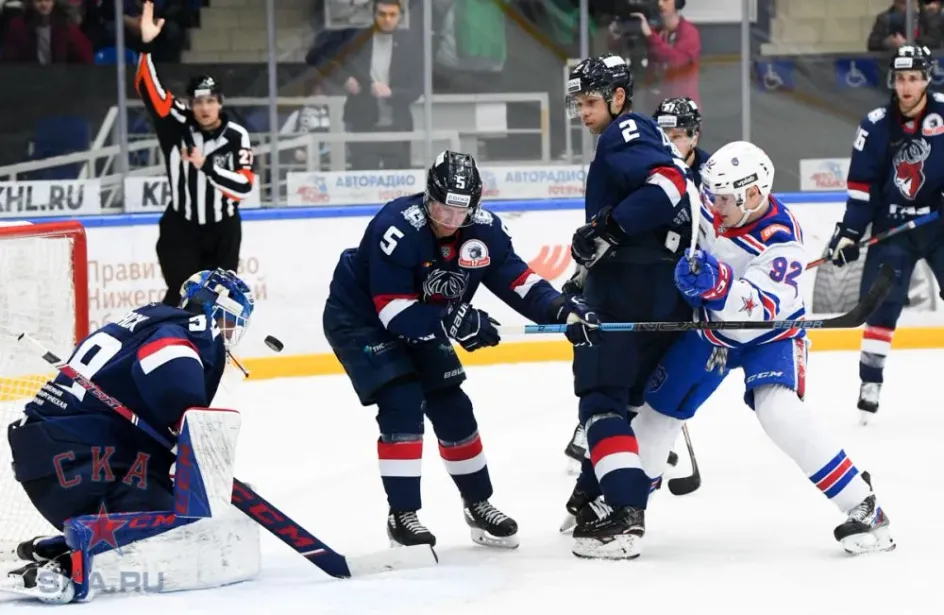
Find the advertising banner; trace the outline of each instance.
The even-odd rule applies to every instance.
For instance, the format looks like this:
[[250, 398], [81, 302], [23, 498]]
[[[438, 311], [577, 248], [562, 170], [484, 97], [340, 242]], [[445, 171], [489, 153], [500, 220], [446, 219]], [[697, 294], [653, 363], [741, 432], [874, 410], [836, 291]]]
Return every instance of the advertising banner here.
[[[170, 182], [166, 177], [127, 177], [124, 182], [124, 192], [125, 212], [130, 213], [162, 213], [172, 201], [172, 194]], [[260, 190], [257, 177], [249, 196], [238, 203], [241, 209], [258, 208], [261, 204]]]
[[92, 180], [60, 180], [0, 182], [0, 218], [40, 217], [94, 215], [101, 213], [101, 180]]

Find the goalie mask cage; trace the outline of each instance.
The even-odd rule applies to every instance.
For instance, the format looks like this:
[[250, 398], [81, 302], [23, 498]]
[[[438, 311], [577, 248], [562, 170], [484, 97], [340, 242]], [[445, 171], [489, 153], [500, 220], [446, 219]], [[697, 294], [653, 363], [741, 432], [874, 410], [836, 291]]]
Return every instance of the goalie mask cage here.
[[38, 356], [33, 345], [17, 342], [16, 335], [25, 331], [61, 356], [69, 356], [77, 342], [88, 334], [88, 268], [85, 230], [79, 222], [53, 222], [49, 223], [0, 223], [0, 433], [0, 561], [11, 545], [39, 535], [58, 533], [33, 507], [13, 475], [11, 454], [7, 436], [7, 425], [23, 418], [22, 409], [45, 381], [55, 376], [55, 371]]

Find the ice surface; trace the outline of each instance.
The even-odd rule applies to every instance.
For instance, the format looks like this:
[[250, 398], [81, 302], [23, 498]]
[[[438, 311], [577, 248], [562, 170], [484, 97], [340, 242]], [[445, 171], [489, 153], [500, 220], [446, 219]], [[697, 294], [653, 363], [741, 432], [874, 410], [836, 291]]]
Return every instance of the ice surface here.
[[[427, 429], [422, 520], [439, 538], [439, 567], [346, 581], [330, 580], [275, 539], [264, 536], [264, 573], [257, 581], [223, 589], [158, 596], [107, 596], [67, 609], [104, 615], [186, 613], [273, 614], [484, 614], [545, 615], [601, 611], [644, 615], [775, 614], [939, 614], [944, 611], [944, 582], [940, 564], [944, 539], [937, 529], [942, 503], [944, 413], [940, 389], [944, 351], [899, 351], [890, 356], [880, 414], [867, 428], [857, 425], [857, 353], [812, 353], [808, 373], [808, 399], [860, 469], [869, 469], [899, 545], [895, 552], [850, 558], [832, 538], [832, 528], [844, 518], [767, 438], [741, 399], [743, 388], [740, 372], [735, 373], [689, 425], [703, 475], [701, 490], [683, 498], [659, 491], [648, 511], [645, 554], [633, 562], [580, 561], [569, 553], [571, 539], [556, 533], [572, 483], [562, 451], [572, 431], [576, 414], [569, 363], [470, 368], [467, 389], [474, 402], [496, 493], [492, 501], [520, 522], [522, 545], [517, 551], [496, 551], [473, 545], [463, 522], [458, 495], [439, 460], [431, 429]], [[244, 414], [236, 474], [336, 549], [352, 556], [386, 548], [384, 525], [386, 508], [376, 463], [376, 426], [371, 409], [361, 408], [343, 376], [249, 382], [227, 395]], [[34, 604], [0, 602], [1, 614], [38, 613]], [[681, 473], [687, 472], [687, 456], [680, 447]]]

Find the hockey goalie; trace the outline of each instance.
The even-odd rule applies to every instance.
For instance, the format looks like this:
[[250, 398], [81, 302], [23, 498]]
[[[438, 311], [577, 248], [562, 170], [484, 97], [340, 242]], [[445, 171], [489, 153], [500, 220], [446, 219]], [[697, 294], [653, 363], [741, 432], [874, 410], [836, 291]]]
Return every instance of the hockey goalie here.
[[[26, 406], [24, 418], [7, 427], [16, 478], [39, 513], [62, 533], [56, 536], [37, 537], [17, 545], [15, 554], [23, 564], [0, 580], [0, 589], [53, 603], [87, 601], [99, 591], [139, 590], [143, 578], [151, 591], [172, 591], [212, 587], [252, 579], [260, 567], [258, 525], [232, 506], [233, 466], [241, 416], [235, 411], [208, 409], [219, 386], [228, 358], [247, 328], [254, 305], [250, 289], [232, 272], [219, 269], [197, 273], [183, 284], [180, 307], [151, 304], [134, 310], [115, 323], [109, 323], [79, 342], [67, 365], [95, 386], [61, 374], [45, 384]], [[175, 446], [170, 450], [108, 405], [110, 395]]]

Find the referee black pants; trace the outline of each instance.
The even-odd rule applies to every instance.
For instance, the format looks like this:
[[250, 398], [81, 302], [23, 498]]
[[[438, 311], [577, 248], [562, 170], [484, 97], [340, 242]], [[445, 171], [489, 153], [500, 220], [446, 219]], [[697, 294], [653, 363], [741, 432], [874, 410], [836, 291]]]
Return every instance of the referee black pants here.
[[234, 216], [212, 224], [200, 225], [186, 220], [177, 212], [168, 208], [163, 215], [159, 224], [159, 236], [156, 248], [158, 259], [167, 288], [163, 303], [172, 306], [179, 305], [181, 286], [190, 276], [199, 271], [218, 268], [236, 271], [238, 266], [241, 238], [241, 220], [238, 210]]

